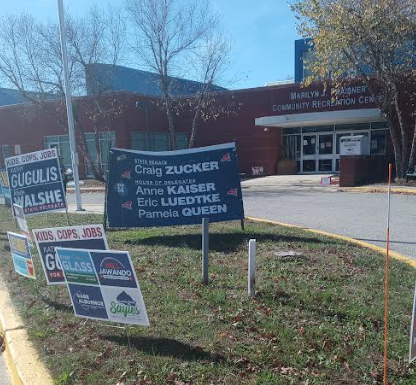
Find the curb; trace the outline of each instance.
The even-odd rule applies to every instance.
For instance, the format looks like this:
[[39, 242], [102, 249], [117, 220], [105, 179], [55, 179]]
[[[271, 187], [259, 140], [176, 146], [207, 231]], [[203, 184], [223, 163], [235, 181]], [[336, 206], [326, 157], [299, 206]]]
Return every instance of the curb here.
[[[346, 192], [367, 193], [384, 193], [384, 194], [388, 192], [388, 188], [372, 187], [342, 187], [337, 189], [338, 192]], [[393, 187], [391, 190], [391, 193], [394, 194], [413, 195], [416, 195], [416, 189], [401, 188], [397, 188]]]
[[4, 353], [12, 385], [52, 385], [53, 381], [50, 375], [41, 361], [37, 352], [29, 340], [22, 320], [16, 313], [9, 294], [3, 280], [0, 284], [0, 332], [4, 335], [5, 349]]
[[[105, 188], [80, 188], [80, 192], [83, 193], [105, 193]], [[75, 189], [73, 188], [67, 188], [67, 193], [71, 194], [75, 193]]]
[[[279, 225], [285, 227], [294, 228], [304, 230], [315, 234], [337, 239], [341, 240], [358, 245], [362, 247], [370, 249], [377, 252], [385, 255], [386, 249], [369, 243], [345, 236], [324, 231], [314, 229], [306, 228], [301, 226], [275, 221], [269, 220], [253, 217], [246, 217], [246, 219], [251, 220], [257, 222]], [[389, 256], [394, 259], [401, 261], [415, 268], [416, 268], [416, 260], [404, 255], [394, 251], [389, 250]]]

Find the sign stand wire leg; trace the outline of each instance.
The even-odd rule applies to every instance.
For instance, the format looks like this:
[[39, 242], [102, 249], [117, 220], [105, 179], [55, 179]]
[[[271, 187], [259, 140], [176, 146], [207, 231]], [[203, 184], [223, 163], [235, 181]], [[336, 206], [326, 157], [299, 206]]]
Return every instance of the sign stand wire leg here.
[[[107, 231], [107, 202], [108, 188], [108, 184], [109, 172], [107, 169], [106, 174], [106, 184], [104, 202], [104, 207], [103, 224], [104, 230]], [[109, 160], [109, 157], [108, 158]]]
[[65, 212], [66, 210], [66, 214], [67, 222], [68, 226], [70, 226], [69, 214], [68, 213], [68, 209], [66, 206]]
[[128, 327], [126, 327], [125, 328], [124, 327], [125, 333], [127, 340], [130, 352], [132, 350], [131, 347], [131, 343], [128, 331]]
[[248, 272], [248, 293], [250, 297], [255, 297], [255, 284], [256, 278], [255, 280], [256, 272], [256, 240], [254, 239], [250, 239], [249, 242], [249, 251]]
[[385, 301], [384, 324], [384, 348], [383, 371], [383, 384], [387, 385], [387, 349], [388, 317], [388, 281], [389, 259], [389, 250], [390, 228], [390, 206], [391, 188], [391, 184], [392, 164], [389, 164], [389, 171], [388, 194], [388, 198], [387, 221], [387, 231], [386, 254], [386, 259], [385, 282]]
[[209, 227], [209, 219], [207, 218], [203, 218], [202, 221], [202, 275], [204, 285], [209, 283]]

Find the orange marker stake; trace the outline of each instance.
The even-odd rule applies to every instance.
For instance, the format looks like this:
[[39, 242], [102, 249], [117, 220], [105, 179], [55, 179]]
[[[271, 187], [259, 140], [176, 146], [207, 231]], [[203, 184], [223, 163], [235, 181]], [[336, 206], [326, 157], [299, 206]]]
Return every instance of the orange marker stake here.
[[389, 170], [388, 193], [388, 200], [387, 223], [387, 232], [386, 255], [386, 259], [385, 282], [385, 303], [384, 326], [384, 369], [383, 384], [387, 385], [387, 345], [388, 323], [388, 281], [389, 259], [389, 249], [390, 227], [390, 206], [391, 186], [392, 164], [389, 164]]

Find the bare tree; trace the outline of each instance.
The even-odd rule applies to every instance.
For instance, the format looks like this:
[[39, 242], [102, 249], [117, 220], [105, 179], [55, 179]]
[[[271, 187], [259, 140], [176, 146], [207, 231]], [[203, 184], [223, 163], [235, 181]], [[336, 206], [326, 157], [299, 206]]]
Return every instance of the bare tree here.
[[[195, 112], [192, 126], [191, 145], [195, 142], [197, 123], [201, 115], [213, 82], [227, 61], [229, 46], [217, 32], [220, 24], [219, 16], [211, 11], [206, 0], [135, 0], [125, 0], [127, 10], [131, 20], [135, 39], [133, 48], [141, 63], [154, 72], [158, 74], [163, 100], [163, 105], [167, 118], [171, 145], [171, 149], [176, 149], [176, 133], [174, 121], [177, 100], [174, 91], [174, 77], [179, 72], [195, 76], [197, 72], [202, 73], [202, 79], [203, 85], [198, 91], [192, 104]], [[197, 67], [199, 71], [195, 71]]]
[[[114, 75], [115, 67], [120, 61], [124, 53], [126, 32], [126, 26], [122, 14], [119, 10], [109, 6], [106, 13], [95, 6], [92, 6], [87, 16], [80, 18], [68, 17], [68, 45], [73, 56], [75, 67], [79, 69], [74, 75], [74, 83], [86, 91], [92, 99], [92, 108], [85, 110], [86, 117], [92, 124], [94, 131], [94, 144], [96, 156], [95, 165], [86, 145], [86, 140], [83, 141], [82, 153], [86, 157], [96, 179], [103, 180], [101, 166], [103, 159], [100, 143], [100, 133], [104, 131], [110, 131], [111, 124], [114, 120], [114, 115], [121, 114], [121, 107], [110, 101], [110, 105], [104, 94], [112, 92], [111, 81]], [[105, 63], [110, 66], [110, 70], [107, 74], [108, 79], [102, 82], [96, 77], [96, 63]], [[75, 114], [75, 119], [81, 134], [85, 139], [85, 131], [79, 115]]]
[[[112, 8], [105, 13], [93, 6], [84, 18], [67, 17], [67, 34], [71, 90], [75, 96], [85, 95], [87, 91], [86, 79], [92, 86], [87, 90], [93, 101], [92, 107], [86, 110], [76, 98], [74, 102], [74, 116], [76, 133], [78, 138], [78, 148], [85, 158], [96, 179], [103, 180], [101, 167], [102, 161], [100, 142], [100, 132], [110, 128], [98, 119], [105, 114], [119, 114], [119, 106], [106, 102], [103, 93], [111, 90], [98, 87], [99, 82], [94, 79], [93, 65], [100, 63], [108, 63], [113, 69], [123, 53], [125, 37], [125, 23], [120, 11]], [[60, 99], [64, 98], [63, 70], [59, 37], [59, 29], [56, 23], [42, 23], [25, 14], [4, 16], [1, 21], [2, 27], [0, 31], [0, 78], [3, 82], [17, 89], [25, 101], [36, 105], [44, 112], [54, 116], [65, 132], [68, 130], [62, 103], [48, 103], [52, 98]], [[96, 156], [94, 160], [88, 150], [84, 123], [89, 120], [94, 128]], [[111, 122], [115, 119], [106, 119]]]
[[193, 101], [194, 113], [192, 122], [191, 135], [189, 142], [189, 148], [193, 148], [195, 144], [197, 132], [198, 124], [200, 120], [206, 121], [213, 116], [209, 113], [213, 111], [209, 107], [216, 103], [211, 90], [214, 83], [218, 81], [226, 68], [229, 61], [229, 54], [231, 47], [229, 42], [220, 31], [216, 31], [211, 35], [207, 36], [203, 45], [196, 50], [194, 54], [196, 65], [196, 73], [200, 72], [202, 74], [199, 78], [203, 84]]

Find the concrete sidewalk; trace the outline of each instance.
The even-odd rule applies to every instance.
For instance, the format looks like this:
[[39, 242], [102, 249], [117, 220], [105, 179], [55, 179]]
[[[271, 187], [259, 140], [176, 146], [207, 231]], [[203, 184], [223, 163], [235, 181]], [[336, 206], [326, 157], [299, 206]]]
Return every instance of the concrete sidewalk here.
[[7, 362], [10, 383], [6, 375], [0, 376], [0, 381], [5, 381], [4, 385], [52, 385], [53, 381], [49, 373], [41, 361], [38, 353], [29, 339], [25, 328], [25, 324], [17, 313], [4, 281], [3, 277], [0, 276], [0, 332], [4, 335], [5, 343], [5, 351], [2, 358]]
[[[376, 184], [374, 185], [363, 186], [351, 187], [339, 187], [337, 190], [341, 192], [367, 193], [378, 193], [382, 194], [382, 193], [386, 194], [388, 191], [388, 184]], [[410, 186], [399, 186], [393, 185], [391, 188], [391, 193], [394, 194], [412, 195], [416, 195], [416, 187]]]
[[11, 385], [11, 382], [7, 366], [5, 359], [5, 353], [0, 353], [0, 385]]
[[302, 175], [296, 174], [298, 175], [277, 175], [255, 178], [242, 181], [242, 187], [243, 191], [248, 191], [252, 192], [257, 191], [269, 191], [273, 190], [277, 191], [294, 190], [307, 192], [308, 191], [315, 191], [336, 192], [337, 188], [337, 185], [321, 185], [321, 178], [334, 177], [332, 174], [324, 174]]

